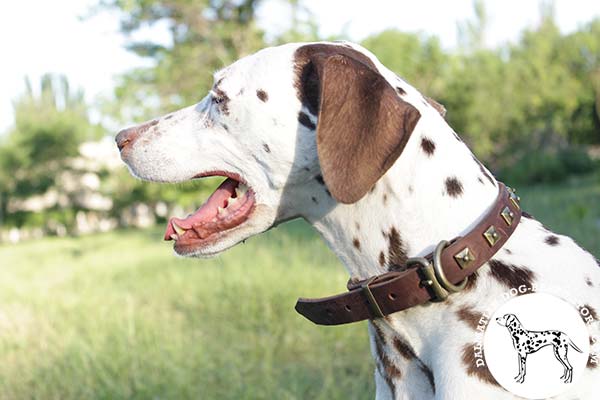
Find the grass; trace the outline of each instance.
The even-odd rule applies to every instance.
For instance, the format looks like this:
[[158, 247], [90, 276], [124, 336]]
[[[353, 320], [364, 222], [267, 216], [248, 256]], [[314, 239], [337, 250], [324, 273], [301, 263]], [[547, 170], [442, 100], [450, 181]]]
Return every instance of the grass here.
[[[273, 230], [210, 260], [188, 260], [173, 257], [168, 244], [161, 244], [162, 229], [158, 228], [146, 231], [128, 230], [79, 238], [51, 238], [14, 245], [0, 246], [0, 399], [361, 399], [374, 397], [373, 364], [370, 357], [365, 322], [339, 327], [316, 327], [295, 313], [293, 307], [297, 296], [320, 296], [343, 291], [347, 277], [339, 263], [306, 223], [296, 221]], [[546, 186], [520, 190], [525, 208], [558, 232], [570, 234], [598, 256], [600, 252], [600, 179], [588, 177], [559, 186]]]

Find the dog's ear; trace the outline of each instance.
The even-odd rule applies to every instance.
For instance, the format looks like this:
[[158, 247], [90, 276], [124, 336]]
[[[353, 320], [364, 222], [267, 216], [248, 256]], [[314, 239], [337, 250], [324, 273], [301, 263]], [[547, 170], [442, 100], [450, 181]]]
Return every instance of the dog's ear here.
[[393, 164], [401, 153], [420, 117], [420, 113], [415, 107], [399, 98], [392, 86], [373, 67], [347, 55], [337, 54], [333, 55], [317, 55], [312, 61], [318, 75], [319, 89], [319, 106], [317, 130], [317, 152], [325, 183], [333, 197], [340, 202], [348, 204], [358, 201], [373, 187], [376, 182]]

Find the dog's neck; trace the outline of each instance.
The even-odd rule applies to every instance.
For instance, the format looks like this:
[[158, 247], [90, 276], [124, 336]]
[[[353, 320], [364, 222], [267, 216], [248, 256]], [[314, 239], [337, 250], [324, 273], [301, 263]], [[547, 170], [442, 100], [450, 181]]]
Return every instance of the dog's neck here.
[[321, 234], [329, 246], [342, 261], [353, 279], [363, 279], [403, 265], [407, 257], [422, 256], [432, 251], [441, 240], [450, 240], [467, 232], [478, 223], [495, 201], [498, 193], [498, 185], [492, 175], [479, 164], [465, 144], [455, 134], [439, 115], [423, 110], [424, 117], [417, 126], [399, 159], [366, 196], [357, 203], [349, 205], [337, 204], [330, 209], [323, 207], [315, 209], [314, 215], [309, 215], [308, 219]]

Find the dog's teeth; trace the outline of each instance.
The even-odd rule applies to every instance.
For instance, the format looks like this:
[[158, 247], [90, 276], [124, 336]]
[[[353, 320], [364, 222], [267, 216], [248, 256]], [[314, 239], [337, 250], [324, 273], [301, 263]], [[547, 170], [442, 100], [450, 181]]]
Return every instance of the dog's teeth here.
[[227, 201], [227, 207], [231, 205], [236, 203], [237, 199], [237, 196], [236, 198], [232, 198], [230, 197]]
[[170, 237], [171, 239], [176, 241], [179, 240], [179, 236], [176, 234], [171, 234]]
[[226, 212], [224, 208], [220, 207], [217, 208], [218, 212], [219, 217], [220, 216], [226, 214]]
[[248, 187], [244, 184], [240, 183], [236, 188], [235, 190], [238, 198], [244, 196], [247, 191]]
[[177, 234], [181, 236], [182, 235], [186, 232], [186, 230], [178, 225], [174, 222], [172, 222], [172, 225]]

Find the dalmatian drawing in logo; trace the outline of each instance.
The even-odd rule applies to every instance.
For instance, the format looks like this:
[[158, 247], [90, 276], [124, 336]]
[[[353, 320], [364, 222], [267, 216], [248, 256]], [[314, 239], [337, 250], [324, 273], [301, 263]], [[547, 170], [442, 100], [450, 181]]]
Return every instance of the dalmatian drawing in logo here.
[[582, 352], [565, 333], [558, 330], [534, 331], [525, 329], [515, 314], [505, 314], [501, 317], [495, 318], [498, 324], [507, 328], [511, 337], [514, 348], [518, 352], [519, 371], [518, 375], [514, 378], [517, 383], [524, 383], [526, 372], [526, 361], [528, 355], [536, 352], [546, 346], [552, 346], [554, 355], [564, 368], [564, 372], [561, 378], [566, 384], [572, 382], [573, 367], [568, 359], [568, 353], [569, 347], [582, 354]]

